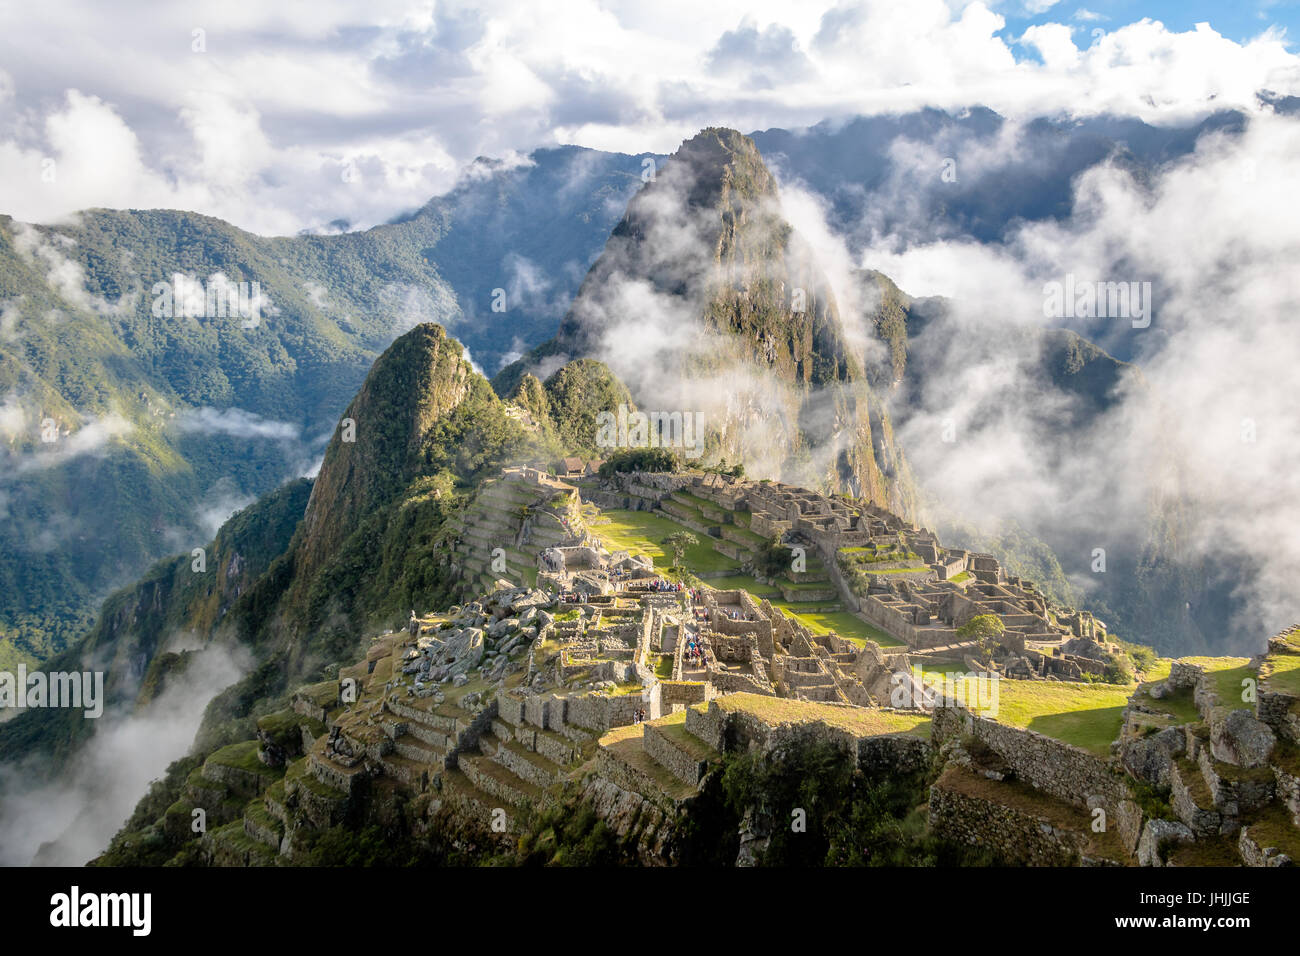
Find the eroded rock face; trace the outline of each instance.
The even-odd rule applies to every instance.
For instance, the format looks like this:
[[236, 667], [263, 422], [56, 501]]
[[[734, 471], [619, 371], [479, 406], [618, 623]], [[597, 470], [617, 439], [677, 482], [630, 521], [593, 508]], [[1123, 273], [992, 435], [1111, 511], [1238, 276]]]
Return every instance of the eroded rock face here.
[[1223, 720], [1215, 722], [1211, 730], [1211, 752], [1215, 758], [1244, 768], [1260, 767], [1267, 763], [1276, 745], [1276, 737], [1268, 726], [1244, 710], [1233, 710]]
[[673, 821], [664, 814], [663, 810], [635, 792], [621, 788], [611, 781], [593, 775], [584, 782], [584, 795], [599, 817], [622, 839], [635, 838], [638, 860], [644, 865], [671, 865], [676, 862], [671, 840], [674, 831]]
[[1159, 819], [1152, 819], [1147, 822], [1138, 844], [1137, 852], [1139, 865], [1159, 867], [1164, 865], [1161, 853], [1162, 848], [1166, 849], [1172, 844], [1180, 844], [1193, 842], [1195, 838], [1193, 833], [1184, 823]]
[[1124, 740], [1122, 748], [1122, 761], [1125, 768], [1137, 778], [1153, 786], [1159, 787], [1168, 785], [1173, 761], [1186, 751], [1186, 735], [1182, 727], [1169, 727], [1149, 737], [1130, 737]]
[[740, 828], [739, 835], [740, 845], [735, 863], [736, 867], [751, 867], [759, 865], [770, 844], [771, 837], [765, 826], [758, 825], [753, 808], [749, 807], [745, 812]]

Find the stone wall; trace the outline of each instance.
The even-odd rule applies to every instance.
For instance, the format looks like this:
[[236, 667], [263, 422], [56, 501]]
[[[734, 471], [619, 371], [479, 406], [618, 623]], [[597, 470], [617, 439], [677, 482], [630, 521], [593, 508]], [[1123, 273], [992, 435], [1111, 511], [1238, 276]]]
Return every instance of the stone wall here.
[[668, 770], [674, 777], [691, 786], [697, 786], [707, 771], [708, 767], [707, 761], [696, 759], [676, 746], [663, 730], [652, 724], [645, 724], [643, 734], [643, 745], [646, 752], [653, 760]]
[[1202, 674], [1202, 668], [1176, 660], [1172, 663], [1170, 675], [1165, 682], [1172, 690], [1195, 688]]
[[880, 628], [915, 649], [922, 649], [941, 646], [954, 643], [958, 640], [955, 628], [932, 627], [918, 628], [905, 613], [882, 602], [872, 594], [861, 598], [860, 609], [864, 618], [870, 623]]
[[954, 737], [972, 736], [992, 749], [1008, 764], [1018, 779], [1043, 792], [1077, 806], [1086, 808], [1099, 802], [1112, 814], [1117, 812], [1120, 802], [1129, 798], [1130, 793], [1123, 777], [1111, 766], [1110, 762], [1071, 745], [1046, 737], [1036, 732], [1007, 726], [957, 707], [935, 708], [932, 724], [932, 740], [937, 744]]
[[612, 697], [596, 694], [589, 694], [584, 696], [567, 698], [563, 718], [566, 723], [595, 732], [603, 733], [611, 728], [633, 724], [635, 711], [647, 704], [638, 693]]
[[764, 750], [792, 747], [805, 747], [817, 741], [830, 741], [855, 758], [858, 766], [865, 774], [908, 773], [925, 768], [933, 753], [930, 743], [922, 738], [899, 734], [861, 738], [843, 729], [832, 727], [820, 721], [772, 726], [745, 711], [725, 711], [713, 702], [706, 710], [691, 707], [687, 712], [685, 726], [686, 730], [720, 752], [739, 751], [754, 748]]
[[1294, 824], [1300, 828], [1300, 777], [1280, 767], [1274, 766], [1273, 770], [1275, 777], [1275, 789], [1277, 798], [1289, 813]]
[[[644, 772], [620, 760], [604, 747], [597, 749], [595, 756], [595, 773], [587, 777], [587, 784], [603, 781], [628, 794], [636, 795], [638, 805], [643, 803], [657, 808], [674, 818], [678, 810], [677, 802], [666, 794], [655, 779]], [[604, 819], [608, 819], [597, 804], [597, 813]]]
[[710, 663], [708, 667], [709, 682], [721, 693], [752, 693], [767, 696], [776, 696], [771, 687], [761, 683], [756, 676], [723, 669]]
[[885, 774], [907, 774], [919, 771], [927, 767], [933, 755], [933, 748], [929, 742], [920, 738], [902, 735], [864, 738], [857, 741], [857, 758], [859, 768], [866, 774], [873, 776]]
[[1267, 725], [1280, 737], [1295, 743], [1300, 743], [1300, 707], [1297, 707], [1298, 699], [1290, 694], [1260, 689], [1256, 711], [1258, 718]]
[[658, 685], [663, 713], [671, 713], [675, 706], [688, 706], [692, 704], [704, 702], [710, 698], [708, 685], [704, 682], [694, 681], [661, 681]]
[[835, 553], [831, 553], [829, 557], [823, 551], [823, 563], [828, 577], [835, 586], [843, 603], [851, 610], [858, 612], [861, 608], [861, 597], [855, 593], [844, 578], [838, 566]]
[[754, 644], [750, 635], [729, 636], [720, 632], [710, 640], [716, 656], [720, 660], [730, 662], [748, 662], [752, 659]]
[[1079, 834], [1053, 826], [1050, 821], [1013, 808], [979, 798], [945, 786], [943, 778], [930, 790], [929, 821], [935, 834], [952, 841], [986, 848], [1002, 859], [1030, 866], [1066, 866], [1078, 864], [1084, 849]]

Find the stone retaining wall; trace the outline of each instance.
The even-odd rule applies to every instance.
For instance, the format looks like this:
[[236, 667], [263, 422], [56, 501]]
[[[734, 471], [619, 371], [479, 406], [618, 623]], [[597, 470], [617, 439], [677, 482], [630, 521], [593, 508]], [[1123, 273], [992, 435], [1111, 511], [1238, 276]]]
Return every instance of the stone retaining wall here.
[[675, 777], [688, 785], [697, 786], [707, 771], [707, 761], [698, 760], [682, 750], [666, 735], [662, 729], [652, 724], [645, 724], [643, 731], [643, 745], [647, 754]]
[[1086, 807], [1099, 801], [1113, 815], [1120, 803], [1131, 795], [1122, 777], [1112, 769], [1110, 762], [1081, 749], [1032, 731], [1006, 726], [956, 707], [935, 708], [932, 725], [932, 739], [936, 745], [952, 737], [973, 736], [996, 752], [1011, 768], [1018, 778], [1036, 789], [1079, 807]]
[[594, 732], [603, 733], [615, 727], [633, 724], [635, 711], [646, 705], [638, 693], [614, 697], [591, 694], [585, 696], [568, 698], [565, 702], [563, 721]]
[[1054, 827], [1049, 821], [1001, 804], [991, 802], [944, 787], [941, 780], [930, 791], [929, 818], [931, 827], [936, 834], [952, 841], [986, 848], [1003, 859], [1031, 866], [1070, 866], [1079, 863], [1083, 848], [1079, 834]]
[[1300, 707], [1296, 706], [1299, 699], [1293, 695], [1275, 691], [1261, 690], [1258, 697], [1257, 717], [1266, 724], [1280, 737], [1295, 743], [1300, 743]]

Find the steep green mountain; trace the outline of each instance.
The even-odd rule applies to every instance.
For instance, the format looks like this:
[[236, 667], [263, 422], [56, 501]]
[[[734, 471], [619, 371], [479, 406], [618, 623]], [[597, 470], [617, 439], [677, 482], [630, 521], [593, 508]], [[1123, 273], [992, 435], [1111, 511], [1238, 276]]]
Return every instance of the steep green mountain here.
[[[553, 438], [561, 429], [554, 418], [527, 426], [463, 357], [463, 346], [437, 325], [420, 325], [397, 340], [381, 355], [339, 422], [315, 481], [295, 480], [232, 517], [203, 552], [202, 568], [190, 552], [157, 563], [139, 582], [114, 594], [103, 606], [97, 623], [81, 643], [50, 660], [51, 669], [101, 668], [107, 672], [111, 702], [130, 708], [156, 697], [170, 667], [182, 660], [170, 647], [201, 648], [216, 640], [248, 647], [256, 662], [252, 674], [217, 707], [222, 716], [242, 717], [250, 705], [354, 651], [367, 631], [421, 607], [452, 599], [460, 589], [443, 523], [460, 514], [477, 493], [481, 477], [512, 462], [555, 459], [563, 449]], [[33, 710], [0, 725], [0, 752], [12, 760], [35, 750], [66, 757], [90, 729], [75, 711]], [[556, 397], [556, 404], [576, 420], [595, 417], [578, 394]], [[570, 374], [622, 388], [599, 363], [588, 362]]]
[[[195, 748], [204, 754], [253, 733], [256, 718], [286, 705], [285, 690], [336, 672], [338, 663], [360, 653], [367, 635], [404, 621], [411, 608], [441, 607], [458, 599], [466, 585], [458, 566], [465, 556], [455, 550], [456, 520], [477, 500], [484, 477], [511, 463], [554, 459], [565, 449], [554, 442], [561, 425], [555, 417], [531, 423], [521, 422], [520, 407], [503, 402], [464, 358], [464, 348], [440, 327], [426, 323], [403, 335], [380, 356], [338, 424], [315, 481], [295, 480], [232, 517], [204, 551], [202, 568], [189, 553], [158, 562], [138, 583], [111, 596], [88, 637], [50, 662], [60, 670], [104, 669], [108, 676], [110, 722], [147, 709], [189, 665], [193, 654], [212, 647], [237, 648], [246, 659], [245, 676], [210, 702]], [[0, 751], [9, 762], [39, 754], [40, 778], [56, 780], [99, 728], [72, 709], [28, 710], [0, 726]], [[595, 418], [587, 401], [625, 389], [598, 363], [585, 361], [550, 383], [549, 400], [576, 422]], [[2, 787], [30, 786], [39, 779], [0, 772]], [[575, 384], [602, 383], [588, 400]], [[0, 830], [13, 823], [0, 811]]]
[[[57, 230], [0, 221], [0, 297], [8, 320], [0, 347], [0, 400], [4, 405], [4, 468], [0, 489], [9, 520], [0, 525], [0, 632], [4, 645], [32, 659], [58, 650], [85, 629], [92, 605], [110, 589], [133, 579], [154, 557], [202, 544], [230, 510], [310, 467], [311, 435], [329, 424], [322, 410], [341, 405], [347, 380], [363, 375], [372, 351], [328, 322], [258, 243], [223, 223], [186, 214], [93, 212]], [[153, 281], [171, 283], [171, 274], [210, 276], [219, 272], [232, 282], [258, 281], [263, 295], [281, 303], [280, 313], [249, 329], [238, 318], [154, 313]]]
[[607, 363], [643, 408], [703, 415], [707, 455], [745, 463], [748, 472], [849, 491], [906, 514], [913, 510], [912, 487], [888, 418], [866, 380], [861, 357], [850, 345], [829, 283], [807, 244], [782, 217], [777, 186], [752, 141], [733, 130], [709, 129], [686, 141], [634, 198], [581, 287], [556, 336], [504, 370], [493, 381], [500, 394], [512, 394], [526, 373], [539, 376], [574, 357], [598, 357]]
[[[154, 559], [201, 545], [230, 512], [313, 467], [333, 424], [380, 351], [414, 324], [432, 320], [458, 328], [474, 359], [497, 368], [516, 337], [536, 341], [548, 335], [640, 177], [640, 158], [566, 147], [539, 151], [521, 165], [480, 162], [457, 188], [401, 221], [356, 234], [258, 237], [213, 218], [167, 210], [93, 210], [55, 227], [31, 226], [0, 216], [0, 519], [0, 668], [49, 657], [86, 632], [102, 597], [138, 577]], [[242, 284], [250, 315], [218, 308], [217, 291]], [[492, 311], [496, 289], [503, 290], [502, 313]]]

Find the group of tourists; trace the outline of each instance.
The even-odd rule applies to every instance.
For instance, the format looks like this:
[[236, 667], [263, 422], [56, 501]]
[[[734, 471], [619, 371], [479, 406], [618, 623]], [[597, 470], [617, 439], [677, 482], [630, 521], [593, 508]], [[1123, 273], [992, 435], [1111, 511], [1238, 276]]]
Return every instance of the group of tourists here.
[[685, 656], [688, 663], [695, 667], [703, 667], [707, 665], [707, 653], [699, 642], [696, 637], [692, 636], [687, 641], [685, 651]]

